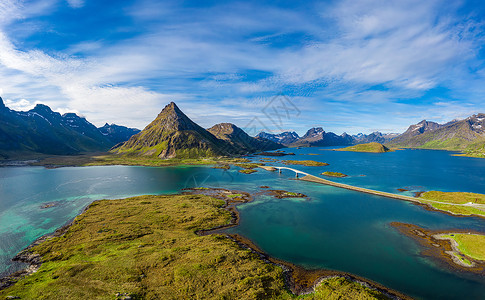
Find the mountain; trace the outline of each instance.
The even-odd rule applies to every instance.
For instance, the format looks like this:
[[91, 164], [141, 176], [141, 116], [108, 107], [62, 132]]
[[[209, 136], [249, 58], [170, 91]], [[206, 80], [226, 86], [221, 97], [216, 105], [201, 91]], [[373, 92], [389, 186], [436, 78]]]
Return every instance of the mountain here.
[[366, 135], [361, 133], [352, 136], [354, 140], [354, 143], [358, 144], [363, 143], [372, 143], [374, 142], [379, 143], [385, 143], [400, 135], [396, 133], [388, 133], [384, 134], [380, 132], [374, 132], [368, 135]]
[[296, 141], [290, 144], [291, 147], [298, 146], [306, 147], [315, 146], [329, 146], [348, 145], [352, 145], [353, 141], [352, 137], [345, 133], [339, 136], [331, 132], [325, 132], [320, 126], [316, 128], [312, 128], [308, 130], [306, 134]]
[[256, 138], [265, 139], [269, 140], [275, 143], [278, 143], [287, 146], [296, 141], [300, 138], [298, 134], [295, 132], [283, 132], [279, 134], [272, 134], [264, 132], [260, 132], [256, 137]]
[[192, 121], [177, 107], [175, 103], [171, 102], [160, 113], [154, 120], [139, 133], [132, 136], [129, 140], [118, 146], [112, 149], [112, 152], [119, 154], [139, 155], [151, 157], [168, 158], [186, 158], [209, 157], [224, 155], [239, 154], [243, 152], [236, 148], [226, 141], [219, 139], [209, 132]]
[[270, 140], [258, 137], [252, 137], [235, 125], [230, 123], [221, 123], [215, 125], [207, 130], [218, 138], [227, 142], [236, 148], [240, 149], [248, 153], [252, 153], [260, 151], [267, 151], [279, 149], [285, 147], [282, 145], [274, 142]]
[[15, 158], [23, 155], [46, 154], [57, 154], [61, 155], [76, 154], [82, 152], [106, 151], [113, 145], [93, 124], [89, 123], [86, 119], [71, 113], [61, 115], [60, 113], [54, 112], [46, 105], [39, 104], [32, 110], [25, 112], [19, 112], [8, 109], [0, 97], [0, 155], [4, 158]]
[[107, 122], [103, 127], [99, 127], [98, 130], [108, 139], [115, 145], [128, 140], [134, 135], [140, 132], [140, 130], [135, 128], [130, 128], [123, 126], [121, 126], [114, 124], [109, 125]]
[[455, 120], [442, 125], [434, 122], [429, 122], [424, 120], [415, 125], [411, 125], [408, 130], [388, 143], [389, 145], [401, 147], [423, 148], [432, 149], [459, 150], [469, 150], [482, 149], [485, 143], [485, 114], [478, 114], [469, 117], [463, 120]]

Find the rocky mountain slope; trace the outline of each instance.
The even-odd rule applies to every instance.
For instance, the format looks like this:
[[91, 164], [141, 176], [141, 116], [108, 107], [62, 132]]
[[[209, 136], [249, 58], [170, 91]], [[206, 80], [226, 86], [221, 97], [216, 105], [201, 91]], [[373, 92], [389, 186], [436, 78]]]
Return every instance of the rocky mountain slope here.
[[351, 136], [345, 133], [339, 136], [331, 132], [326, 132], [320, 127], [316, 128], [312, 128], [308, 130], [306, 134], [296, 141], [290, 144], [291, 147], [300, 146], [304, 147], [317, 146], [319, 147], [326, 146], [351, 145], [354, 142]]
[[140, 130], [135, 128], [130, 128], [123, 126], [121, 126], [114, 124], [109, 125], [107, 122], [103, 127], [99, 127], [98, 130], [105, 136], [115, 145], [119, 143], [127, 141], [132, 136], [140, 132]]
[[408, 130], [388, 143], [389, 145], [401, 147], [421, 148], [432, 149], [457, 150], [462, 151], [482, 149], [485, 144], [485, 114], [478, 114], [469, 117], [463, 120], [455, 120], [442, 125], [424, 120], [415, 125], [411, 125]]
[[337, 135], [331, 132], [326, 132], [320, 127], [310, 129], [305, 135], [300, 138], [296, 132], [285, 132], [278, 134], [272, 134], [264, 132], [259, 133], [257, 137], [266, 139], [288, 146], [329, 146], [348, 145], [374, 142], [381, 143], [385, 143], [391, 140], [400, 134], [393, 133], [385, 134], [378, 132], [374, 132], [368, 135], [363, 134], [353, 135], [352, 136], [346, 133], [339, 135]]
[[261, 132], [255, 137], [269, 140], [273, 142], [287, 146], [296, 141], [300, 138], [298, 134], [297, 133], [293, 131], [294, 132], [283, 132], [278, 134], [274, 134], [263, 132]]
[[104, 135], [99, 129], [84, 118], [72, 113], [61, 114], [53, 111], [46, 105], [39, 104], [32, 109], [26, 112], [11, 110], [5, 106], [2, 99], [0, 97], [0, 158], [7, 159], [11, 159], [35, 156], [39, 154], [60, 155], [66, 155], [77, 154], [83, 152], [88, 152], [107, 151], [116, 143], [111, 140], [109, 135]]
[[179, 109], [175, 103], [171, 102], [161, 112], [154, 120], [139, 133], [133, 136], [127, 141], [111, 150], [116, 154], [137, 155], [167, 159], [170, 158], [186, 158], [209, 157], [228, 155], [241, 154], [245, 153], [245, 151], [226, 141], [218, 138], [211, 133], [195, 123], [191, 120]]
[[218, 138], [227, 142], [236, 148], [246, 152], [247, 153], [252, 153], [260, 151], [267, 151], [279, 149], [284, 147], [283, 145], [273, 142], [273, 141], [258, 137], [252, 137], [235, 125], [230, 123], [221, 123], [215, 125], [207, 130]]

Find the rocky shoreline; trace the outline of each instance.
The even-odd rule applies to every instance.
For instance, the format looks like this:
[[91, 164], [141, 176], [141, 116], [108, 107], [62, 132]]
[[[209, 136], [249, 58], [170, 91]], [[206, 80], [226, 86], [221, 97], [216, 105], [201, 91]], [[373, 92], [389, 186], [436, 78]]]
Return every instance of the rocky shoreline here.
[[47, 240], [52, 238], [57, 237], [64, 235], [72, 224], [72, 221], [58, 229], [53, 233], [42, 236], [37, 239], [31, 244], [12, 258], [12, 261], [15, 261], [27, 264], [29, 265], [26, 268], [13, 273], [3, 278], [0, 278], [0, 290], [5, 289], [15, 284], [17, 281], [38, 271], [42, 264], [42, 257], [38, 254], [34, 253], [30, 251], [33, 247], [41, 244]]
[[[466, 257], [459, 251], [455, 242], [447, 238], [443, 238], [443, 235], [448, 234], [456, 234], [460, 233], [469, 234], [484, 234], [482, 233], [463, 229], [441, 230], [429, 230], [416, 225], [398, 222], [393, 222], [389, 224], [396, 229], [402, 234], [407, 236], [418, 242], [421, 245], [425, 247], [425, 250], [421, 252], [421, 255], [432, 258], [454, 271], [461, 271], [470, 272], [481, 275], [485, 275], [485, 261], [477, 260], [467, 256]], [[459, 259], [460, 257], [470, 261], [469, 265], [464, 263]]]

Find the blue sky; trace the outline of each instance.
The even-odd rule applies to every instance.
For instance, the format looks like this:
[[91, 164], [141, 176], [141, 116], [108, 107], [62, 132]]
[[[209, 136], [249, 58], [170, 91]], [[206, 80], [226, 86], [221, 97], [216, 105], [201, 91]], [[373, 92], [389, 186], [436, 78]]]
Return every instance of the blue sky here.
[[106, 122], [141, 128], [147, 125], [167, 103], [174, 101], [189, 117], [206, 128], [220, 122], [231, 122], [253, 133], [260, 129], [275, 131], [294, 130], [302, 134], [310, 127], [321, 126], [327, 131], [338, 133], [403, 132], [409, 125], [425, 119], [443, 122], [484, 111], [485, 81], [485, 5], [478, 1], [375, 1], [369, 0], [315, 1], [185, 1], [122, 0], [114, 1], [84, 0], [1, 0], [0, 5], [0, 94], [10, 108], [18, 110], [30, 109], [37, 103], [44, 103], [61, 112], [74, 111], [99, 126]]

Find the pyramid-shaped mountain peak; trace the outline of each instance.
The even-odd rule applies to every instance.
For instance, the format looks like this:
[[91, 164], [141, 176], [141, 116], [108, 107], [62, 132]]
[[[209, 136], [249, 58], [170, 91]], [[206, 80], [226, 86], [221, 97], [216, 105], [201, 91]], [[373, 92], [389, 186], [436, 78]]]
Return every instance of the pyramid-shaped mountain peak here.
[[140, 155], [153, 157], [157, 156], [160, 158], [172, 158], [176, 157], [185, 158], [190, 158], [204, 156], [214, 156], [230, 154], [234, 152], [233, 147], [224, 141], [219, 139], [209, 132], [188, 118], [177, 106], [174, 102], [171, 102], [160, 112], [156, 119], [146, 126], [144, 130], [130, 138], [129, 140], [113, 150], [114, 153], [123, 154]]

